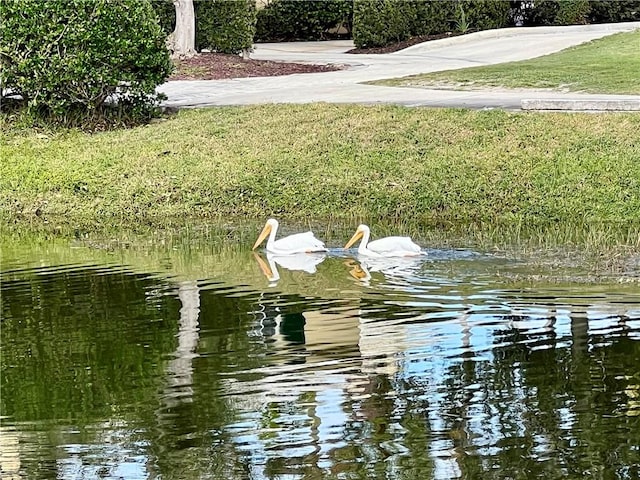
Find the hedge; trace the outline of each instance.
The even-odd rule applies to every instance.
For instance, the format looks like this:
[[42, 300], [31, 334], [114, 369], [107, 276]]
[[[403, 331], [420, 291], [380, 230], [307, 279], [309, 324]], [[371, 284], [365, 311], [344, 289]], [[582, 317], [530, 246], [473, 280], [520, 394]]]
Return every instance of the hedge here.
[[0, 38], [1, 82], [4, 94], [21, 97], [21, 105], [28, 116], [61, 124], [86, 126], [92, 123], [107, 121], [141, 121], [154, 114], [159, 98], [154, 89], [171, 74], [172, 66], [165, 44], [165, 36], [158, 25], [157, 18], [148, 0], [121, 0], [114, 2], [107, 0], [13, 0], [0, 2]]
[[590, 1], [590, 11], [588, 15], [589, 23], [604, 23], [634, 21], [640, 21], [640, 0], [622, 1], [598, 0], [600, 1]]
[[582, 0], [537, 0], [533, 3], [526, 1], [515, 2], [516, 9], [521, 13], [524, 25], [528, 26], [551, 25], [564, 25], [594, 23], [611, 23], [629, 21], [640, 21], [640, 1], [636, 0], [626, 1], [614, 1], [600, 0], [596, 1]]
[[258, 10], [255, 40], [261, 42], [291, 41], [298, 40], [322, 40], [331, 37], [330, 30], [341, 25], [346, 27], [350, 32], [353, 14], [353, 0], [316, 0], [310, 1], [288, 0], [273, 0], [264, 7]]
[[197, 21], [196, 30], [196, 49], [200, 51], [205, 48], [224, 53], [238, 53], [252, 48], [254, 38], [256, 21], [256, 6], [254, 0], [200, 0], [195, 3], [195, 12]]
[[461, 34], [471, 30], [480, 30], [505, 27], [509, 24], [511, 7], [509, 2], [498, 0], [439, 0], [429, 1], [411, 0], [407, 1], [395, 0], [354, 0], [353, 39], [357, 48], [384, 46], [394, 42], [398, 42], [411, 37], [457, 31]]

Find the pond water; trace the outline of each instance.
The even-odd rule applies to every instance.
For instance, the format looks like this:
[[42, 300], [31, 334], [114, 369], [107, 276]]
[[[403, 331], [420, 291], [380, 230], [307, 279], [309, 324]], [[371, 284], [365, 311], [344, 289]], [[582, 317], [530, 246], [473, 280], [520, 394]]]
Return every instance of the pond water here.
[[[42, 239], [6, 242], [2, 254], [1, 295], [2, 388], [0, 398], [0, 459], [3, 479], [334, 479], [571, 478], [634, 479], [640, 478], [640, 296], [638, 263], [629, 262], [623, 275], [614, 280], [578, 281], [589, 276], [591, 267], [577, 262], [561, 269], [536, 257], [461, 245], [429, 248], [426, 258], [374, 262], [336, 247], [321, 255], [277, 259], [250, 249], [259, 229], [241, 235], [221, 229], [205, 235], [195, 232], [131, 241]], [[335, 247], [351, 235], [341, 231]]]

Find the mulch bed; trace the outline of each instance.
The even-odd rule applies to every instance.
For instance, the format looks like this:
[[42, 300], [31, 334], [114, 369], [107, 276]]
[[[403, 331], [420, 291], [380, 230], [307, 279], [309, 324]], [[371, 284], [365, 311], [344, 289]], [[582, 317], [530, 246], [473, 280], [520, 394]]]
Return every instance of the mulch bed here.
[[[215, 53], [200, 53], [194, 57], [176, 62], [176, 70], [168, 80], [215, 80], [236, 78], [278, 76], [305, 73], [314, 73], [334, 71], [342, 69], [340, 65], [323, 65], [279, 62], [264, 60], [244, 59], [238, 55]], [[388, 46], [371, 48], [353, 48], [346, 53], [354, 54], [378, 54], [395, 52], [419, 43], [455, 36], [461, 34], [454, 32], [447, 32], [442, 34], [417, 36]]]
[[265, 60], [243, 59], [238, 55], [215, 53], [202, 53], [189, 59], [181, 60], [176, 62], [176, 70], [168, 80], [212, 80], [253, 77], [278, 76], [294, 74], [326, 72], [340, 70], [340, 66], [330, 65], [322, 65], [278, 62]]

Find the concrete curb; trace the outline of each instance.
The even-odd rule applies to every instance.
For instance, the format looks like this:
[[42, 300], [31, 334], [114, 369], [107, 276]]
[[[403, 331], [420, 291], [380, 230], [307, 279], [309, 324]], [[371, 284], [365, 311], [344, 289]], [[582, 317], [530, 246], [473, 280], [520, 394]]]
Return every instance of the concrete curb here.
[[596, 100], [550, 99], [522, 99], [521, 104], [522, 110], [541, 110], [545, 111], [549, 110], [564, 111], [640, 111], [640, 98], [637, 100]]

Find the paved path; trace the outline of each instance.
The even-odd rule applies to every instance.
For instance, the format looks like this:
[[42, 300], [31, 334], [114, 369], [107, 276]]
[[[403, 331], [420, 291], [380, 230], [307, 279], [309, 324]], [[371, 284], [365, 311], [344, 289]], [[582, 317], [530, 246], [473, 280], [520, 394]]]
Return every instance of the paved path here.
[[361, 84], [367, 81], [404, 76], [413, 74], [522, 60], [548, 54], [582, 43], [618, 32], [640, 29], [640, 22], [626, 23], [582, 26], [514, 28], [484, 31], [462, 36], [423, 43], [394, 53], [358, 55], [344, 53], [354, 46], [350, 41], [304, 42], [258, 44], [251, 58], [268, 60], [345, 65], [346, 69], [334, 72], [206, 81], [172, 81], [160, 86], [159, 90], [169, 95], [165, 105], [176, 107], [190, 107], [276, 103], [301, 103], [318, 102], [375, 104], [388, 103], [414, 106], [523, 109], [604, 110], [640, 110], [640, 96], [614, 95], [597, 95], [529, 90], [511, 90], [495, 89], [476, 91], [462, 91], [375, 86]]

